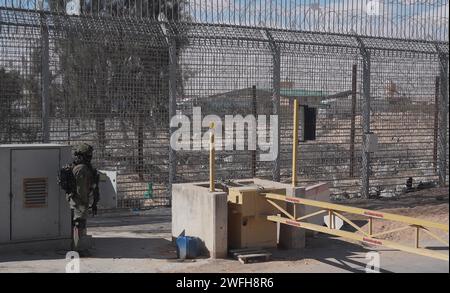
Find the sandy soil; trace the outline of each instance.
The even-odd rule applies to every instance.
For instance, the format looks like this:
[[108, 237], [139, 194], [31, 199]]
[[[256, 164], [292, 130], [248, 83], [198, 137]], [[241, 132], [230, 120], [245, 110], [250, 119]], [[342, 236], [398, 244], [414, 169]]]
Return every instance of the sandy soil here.
[[[449, 192], [448, 188], [434, 188], [405, 194], [397, 198], [393, 199], [361, 200], [351, 200], [338, 203], [374, 210], [378, 210], [389, 213], [422, 219], [440, 223], [449, 224]], [[381, 236], [380, 238], [387, 239], [403, 243], [414, 243], [415, 235], [415, 229], [411, 227], [409, 229]], [[386, 221], [377, 219], [373, 223], [373, 229], [374, 233], [378, 233], [388, 231], [405, 226], [404, 224], [390, 221]], [[361, 223], [364, 230], [368, 231], [367, 217], [351, 216], [350, 218]], [[448, 233], [437, 229], [430, 229], [431, 232], [448, 241]], [[426, 241], [435, 240], [430, 235], [422, 231], [420, 234], [420, 239]]]

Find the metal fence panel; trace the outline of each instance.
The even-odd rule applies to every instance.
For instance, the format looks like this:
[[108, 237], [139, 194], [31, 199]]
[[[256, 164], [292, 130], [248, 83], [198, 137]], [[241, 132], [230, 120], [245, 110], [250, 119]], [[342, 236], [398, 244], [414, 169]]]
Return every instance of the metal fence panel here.
[[0, 118], [0, 141], [4, 143], [27, 142], [42, 141], [42, 124], [41, 113], [42, 109], [41, 88], [41, 73], [42, 61], [41, 57], [42, 43], [41, 25], [40, 16], [34, 13], [16, 13], [12, 11], [6, 11], [0, 10], [1, 21], [2, 23], [0, 33], [0, 60], [1, 64], [0, 71], [0, 101], [1, 105], [0, 109], [1, 113]]
[[374, 52], [372, 59], [371, 85], [372, 99], [371, 128], [373, 132], [377, 134], [379, 141], [379, 149], [372, 157], [370, 169], [371, 183], [372, 188], [384, 189], [390, 192], [404, 188], [407, 178], [411, 177], [417, 182], [428, 182], [437, 180], [437, 159], [436, 155], [438, 146], [437, 138], [434, 134], [437, 130], [438, 108], [434, 105], [438, 102], [436, 94], [438, 92], [436, 80], [439, 74], [439, 61], [436, 55], [429, 55], [403, 56], [399, 53], [389, 56], [381, 52]]
[[[258, 176], [267, 177], [272, 177], [270, 164], [258, 162], [256, 166], [252, 159], [253, 152], [246, 145], [245, 150], [225, 150], [225, 141], [226, 137], [225, 126], [225, 120], [226, 116], [242, 115], [244, 119], [248, 115], [259, 114], [272, 115], [271, 99], [273, 71], [272, 56], [267, 42], [256, 42], [249, 40], [197, 39], [183, 51], [180, 61], [180, 68], [183, 73], [183, 92], [178, 95], [178, 113], [186, 115], [191, 119], [199, 118], [193, 111], [193, 106], [201, 110], [201, 116], [215, 115], [222, 120], [222, 125], [215, 125], [222, 128], [223, 150], [217, 152], [217, 177], [221, 180], [235, 179], [252, 177], [254, 170]], [[208, 151], [190, 151], [178, 152], [178, 159], [177, 180], [183, 182], [195, 180], [199, 181], [208, 179]], [[192, 135], [192, 148], [199, 146], [203, 138], [203, 147], [208, 148], [208, 128], [209, 124], [205, 120], [199, 135]], [[246, 129], [236, 129], [235, 136], [243, 134], [245, 138], [249, 136]], [[235, 137], [235, 145], [240, 143]]]
[[[246, 143], [244, 150], [225, 150], [217, 152], [217, 176], [222, 180], [257, 177], [286, 180], [291, 175], [292, 123], [292, 100], [298, 97], [302, 106], [300, 135], [299, 178], [301, 182], [329, 181], [335, 195], [354, 196], [399, 190], [408, 178], [431, 182], [444, 181], [448, 183], [448, 109], [444, 102], [448, 96], [448, 42], [349, 35], [320, 31], [297, 31], [262, 25], [234, 26], [227, 24], [159, 20], [151, 17], [135, 18], [76, 16], [18, 9], [0, 8], [0, 143], [53, 142], [73, 144], [87, 141], [95, 146], [95, 164], [101, 169], [117, 171], [120, 207], [148, 207], [158, 205], [170, 205], [170, 183], [207, 180], [208, 152], [185, 150], [174, 151], [170, 147], [170, 138], [176, 128], [169, 125], [171, 116], [185, 116], [192, 121], [195, 107], [201, 107], [202, 116], [215, 115], [222, 120], [228, 115], [279, 115], [280, 155], [276, 161], [265, 162], [258, 159], [263, 152], [249, 150]], [[369, 130], [377, 134], [380, 141], [379, 152], [364, 156], [363, 132]], [[199, 143], [208, 130], [206, 121], [198, 136], [192, 135], [193, 126], [188, 130], [189, 148]], [[244, 141], [248, 138], [248, 132], [244, 126], [237, 131], [245, 134]], [[153, 198], [145, 198], [146, 191], [153, 191]], [[364, 110], [365, 101], [370, 101], [370, 108]], [[370, 67], [365, 62], [370, 55]]]
[[[292, 174], [291, 166], [293, 114], [293, 98], [300, 97], [300, 122], [298, 170], [299, 179], [302, 184], [320, 181], [330, 182], [334, 193], [344, 193], [357, 194], [360, 190], [359, 175], [360, 177], [361, 139], [362, 130], [360, 125], [361, 117], [361, 58], [355, 52], [348, 52], [348, 48], [335, 48], [324, 46], [305, 46], [297, 49], [287, 47], [282, 49], [282, 53], [281, 124], [281, 155], [282, 177], [286, 180]], [[306, 120], [305, 112], [307, 108], [316, 108], [316, 137], [313, 141], [305, 137], [305, 125], [311, 122]]]

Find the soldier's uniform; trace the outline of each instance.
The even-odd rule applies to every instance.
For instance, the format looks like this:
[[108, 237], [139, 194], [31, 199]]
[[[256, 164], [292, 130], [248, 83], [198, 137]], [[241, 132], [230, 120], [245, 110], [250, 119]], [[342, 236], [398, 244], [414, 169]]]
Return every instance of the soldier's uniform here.
[[70, 206], [74, 211], [74, 221], [81, 219], [86, 219], [88, 214], [88, 210], [90, 201], [90, 197], [95, 187], [95, 176], [93, 168], [85, 164], [79, 164], [73, 167], [73, 174], [76, 181], [76, 192], [72, 194], [69, 200]]
[[96, 204], [98, 200], [98, 175], [96, 170], [92, 166], [90, 162], [92, 157], [92, 147], [86, 144], [82, 144], [75, 149], [73, 167], [72, 171], [75, 179], [75, 189], [68, 195], [68, 199], [73, 215], [73, 245], [72, 249], [82, 254], [89, 255], [89, 243], [87, 236], [86, 223], [90, 202], [93, 197], [93, 210], [96, 209]]

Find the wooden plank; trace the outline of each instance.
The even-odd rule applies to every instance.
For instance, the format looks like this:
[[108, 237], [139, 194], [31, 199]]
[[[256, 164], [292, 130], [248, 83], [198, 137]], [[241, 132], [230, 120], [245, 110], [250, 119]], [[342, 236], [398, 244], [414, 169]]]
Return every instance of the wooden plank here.
[[259, 261], [263, 260], [266, 261], [270, 258], [272, 254], [269, 252], [260, 248], [245, 248], [241, 249], [234, 249], [229, 251], [229, 254], [240, 262], [244, 264], [246, 263]]
[[274, 206], [276, 208], [285, 215], [289, 218], [293, 220], [295, 219], [295, 216], [294, 216], [289, 213], [284, 209], [277, 204], [271, 200], [267, 199], [267, 202]]
[[340, 218], [345, 222], [354, 228], [358, 231], [362, 233], [367, 236], [369, 236], [369, 235], [352, 221], [347, 218], [341, 214], [336, 212], [334, 212], [335, 215]]
[[322, 214], [326, 212], [326, 210], [320, 210], [318, 211], [313, 213], [297, 218], [297, 221], [301, 221], [309, 218], [315, 216]]
[[317, 207], [325, 209], [337, 211], [350, 213], [369, 217], [395, 221], [405, 223], [411, 225], [433, 228], [436, 228], [448, 232], [449, 230], [449, 226], [445, 224], [433, 222], [426, 220], [420, 219], [404, 216], [387, 213], [378, 211], [374, 211], [358, 208], [324, 202], [306, 199], [303, 198], [289, 197], [282, 195], [271, 193], [266, 193], [265, 197], [269, 199], [279, 200], [309, 206]]
[[255, 254], [262, 253], [262, 251], [258, 250], [253, 250], [251, 251], [243, 252], [239, 252], [231, 253], [230, 255], [234, 257], [237, 257], [242, 255], [246, 255]]
[[449, 242], [445, 240], [428, 230], [429, 229], [423, 228], [423, 231], [435, 239], [447, 246], [449, 246]]
[[244, 264], [261, 261], [267, 261], [270, 259], [271, 255], [270, 253], [262, 253], [258, 254], [240, 255], [237, 257], [240, 263]]
[[378, 239], [371, 237], [350, 232], [332, 229], [326, 227], [304, 222], [300, 222], [277, 216], [268, 216], [267, 220], [296, 227], [315, 231], [336, 236], [345, 238], [361, 242], [366, 244], [379, 246], [383, 246], [403, 251], [434, 258], [442, 260], [449, 261], [449, 255], [437, 252], [429, 249], [419, 248], [412, 247], [386, 240], [382, 239]]
[[403, 226], [405, 227], [401, 227], [386, 231], [378, 233], [373, 233], [369, 236], [375, 237], [374, 238], [389, 234], [394, 233], [408, 229], [412, 228], [412, 226]]
[[259, 254], [251, 254], [239, 255], [239, 257], [244, 258], [251, 258], [265, 256], [265, 257], [269, 257], [272, 255], [269, 253], [261, 253]]

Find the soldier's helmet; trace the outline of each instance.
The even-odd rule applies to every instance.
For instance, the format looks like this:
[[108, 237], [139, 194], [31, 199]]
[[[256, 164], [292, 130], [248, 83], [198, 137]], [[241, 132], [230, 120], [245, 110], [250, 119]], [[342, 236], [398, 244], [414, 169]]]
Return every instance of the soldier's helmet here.
[[74, 156], [78, 157], [82, 157], [85, 159], [89, 160], [92, 158], [93, 148], [91, 145], [84, 143], [79, 145], [74, 148]]

